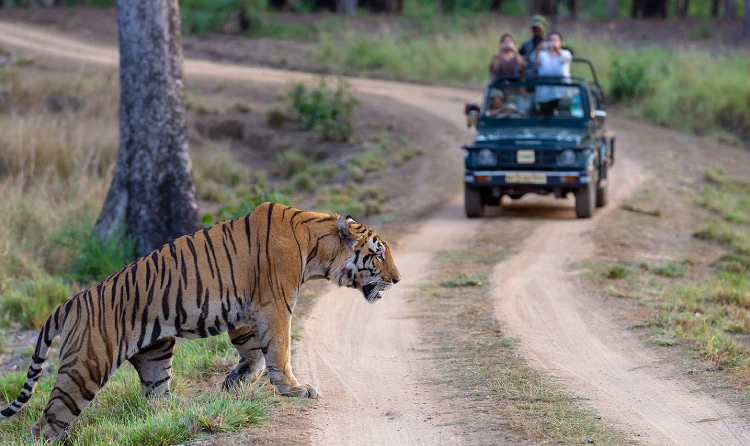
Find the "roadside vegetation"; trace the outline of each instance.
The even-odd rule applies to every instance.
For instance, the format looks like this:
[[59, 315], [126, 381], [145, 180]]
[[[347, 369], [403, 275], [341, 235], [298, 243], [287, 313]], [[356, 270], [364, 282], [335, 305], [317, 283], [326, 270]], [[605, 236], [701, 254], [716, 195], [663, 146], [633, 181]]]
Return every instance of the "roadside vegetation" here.
[[[502, 328], [495, 319], [491, 292], [494, 266], [513, 250], [513, 240], [521, 240], [530, 228], [526, 225], [509, 233], [507, 227], [490, 222], [482, 225], [475, 237], [463, 249], [444, 252], [435, 260], [435, 270], [428, 284], [420, 290], [420, 299], [428, 299], [422, 325], [426, 337], [440, 347], [430, 351], [439, 374], [434, 380], [434, 384], [461, 395], [460, 401], [467, 397], [471, 412], [462, 422], [474, 429], [485, 431], [511, 432], [526, 441], [560, 444], [618, 444], [621, 439], [617, 432], [604, 424], [594, 411], [586, 407], [585, 403], [569, 393], [558, 381], [531, 367], [517, 350], [517, 341], [504, 335]], [[486, 243], [493, 239], [498, 243]]]
[[697, 195], [697, 203], [711, 213], [712, 217], [694, 233], [693, 237], [721, 245], [724, 253], [707, 265], [700, 265], [692, 258], [658, 264], [643, 262], [620, 262], [612, 266], [603, 274], [609, 284], [603, 283], [609, 294], [624, 298], [634, 298], [649, 305], [654, 311], [634, 326], [646, 328], [653, 343], [660, 346], [685, 345], [697, 351], [699, 355], [710, 363], [713, 370], [723, 370], [737, 377], [747, 376], [750, 369], [750, 345], [747, 341], [750, 330], [750, 180], [734, 177], [721, 170], [709, 169], [704, 172], [704, 177]]

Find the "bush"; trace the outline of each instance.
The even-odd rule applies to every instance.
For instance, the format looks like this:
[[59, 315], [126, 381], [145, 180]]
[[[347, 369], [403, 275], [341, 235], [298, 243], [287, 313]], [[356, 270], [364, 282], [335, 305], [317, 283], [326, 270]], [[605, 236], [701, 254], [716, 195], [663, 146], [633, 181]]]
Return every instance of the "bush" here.
[[287, 150], [277, 154], [277, 163], [283, 177], [287, 179], [298, 173], [306, 170], [310, 164], [309, 158], [301, 152], [294, 150]]
[[60, 278], [47, 275], [42, 275], [34, 279], [20, 279], [9, 283], [6, 290], [0, 296], [0, 307], [3, 315], [12, 321], [20, 323], [21, 327], [25, 329], [39, 329], [56, 308], [71, 297], [73, 291], [70, 285]]
[[610, 279], [620, 279], [625, 278], [631, 275], [631, 270], [623, 266], [614, 266], [608, 271], [607, 276]]
[[73, 253], [73, 263], [70, 269], [70, 275], [76, 279], [97, 281], [125, 267], [135, 259], [135, 242], [132, 237], [127, 235], [126, 228], [122, 227], [114, 233], [111, 239], [107, 241], [101, 239], [93, 233], [93, 225], [87, 221], [63, 227], [51, 237], [54, 244], [70, 249]]
[[630, 58], [624, 62], [621, 58], [612, 60], [610, 75], [610, 91], [611, 95], [614, 100], [627, 100], [641, 98], [648, 94], [652, 91], [651, 82], [648, 72], [648, 64], [642, 59]]
[[325, 79], [321, 79], [319, 87], [310, 89], [305, 83], [297, 83], [292, 85], [286, 95], [289, 110], [288, 115], [299, 122], [304, 129], [320, 134], [325, 140], [346, 141], [351, 137], [353, 130], [352, 114], [358, 102], [350, 92], [347, 84], [340, 80], [335, 89], [331, 89]]
[[291, 179], [291, 182], [295, 190], [299, 191], [308, 192], [313, 192], [315, 189], [316, 183], [311, 174], [306, 171], [302, 171], [304, 172], [299, 172], [293, 175]]

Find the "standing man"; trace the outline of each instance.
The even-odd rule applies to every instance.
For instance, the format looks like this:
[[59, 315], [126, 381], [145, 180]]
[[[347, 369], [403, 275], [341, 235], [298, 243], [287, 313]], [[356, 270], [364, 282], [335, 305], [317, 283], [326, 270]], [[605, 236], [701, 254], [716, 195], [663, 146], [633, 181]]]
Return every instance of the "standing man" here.
[[540, 15], [531, 16], [530, 25], [533, 35], [524, 41], [519, 51], [520, 55], [524, 56], [528, 60], [529, 57], [544, 39], [547, 27], [547, 22], [544, 16]]

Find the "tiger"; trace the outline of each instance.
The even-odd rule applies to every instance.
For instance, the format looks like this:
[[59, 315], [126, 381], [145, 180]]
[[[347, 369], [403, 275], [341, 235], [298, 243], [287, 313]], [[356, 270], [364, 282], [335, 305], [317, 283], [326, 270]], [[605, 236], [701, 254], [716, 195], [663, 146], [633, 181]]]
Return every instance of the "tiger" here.
[[279, 204], [263, 203], [244, 217], [223, 222], [167, 243], [57, 307], [40, 331], [25, 383], [17, 399], [0, 413], [0, 421], [13, 416], [27, 403], [39, 379], [53, 338], [60, 334], [59, 365], [56, 380], [43, 413], [31, 429], [33, 438], [66, 440], [71, 424], [124, 361], [129, 361], [139, 375], [143, 396], [169, 396], [172, 361], [176, 338], [195, 339], [214, 336], [226, 331], [240, 358], [221, 386], [227, 390], [240, 382], [256, 383], [265, 369], [270, 381], [281, 395], [303, 398], [317, 398], [322, 394], [313, 385], [301, 385], [293, 374], [290, 362], [291, 318], [302, 284], [313, 279], [326, 279], [337, 285], [359, 290], [367, 302], [378, 302], [383, 292], [402, 280], [388, 244], [370, 228], [347, 216], [306, 211]]

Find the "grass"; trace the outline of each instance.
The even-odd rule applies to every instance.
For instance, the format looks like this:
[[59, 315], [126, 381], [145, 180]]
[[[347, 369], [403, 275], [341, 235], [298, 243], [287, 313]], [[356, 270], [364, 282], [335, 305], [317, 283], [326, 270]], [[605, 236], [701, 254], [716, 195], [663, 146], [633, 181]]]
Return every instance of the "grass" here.
[[238, 161], [227, 146], [223, 144], [207, 144], [207, 146], [194, 150], [191, 154], [193, 165], [193, 176], [197, 194], [199, 198], [222, 203], [229, 201], [241, 190], [249, 187], [249, 181], [250, 173], [247, 167], [240, 163]]
[[[147, 398], [140, 396], [140, 384], [134, 369], [127, 365], [118, 370], [96, 397], [94, 401], [74, 423], [69, 443], [74, 445], [105, 444], [150, 445], [178, 444], [197, 439], [207, 434], [234, 431], [244, 427], [260, 424], [266, 417], [266, 407], [274, 401], [272, 395], [264, 389], [257, 391], [245, 385], [232, 392], [222, 392], [218, 381], [228, 371], [232, 362], [236, 360], [236, 354], [226, 335], [207, 339], [178, 343], [175, 351], [172, 390], [179, 397]], [[31, 426], [38, 418], [47, 401], [54, 377], [50, 376], [42, 379], [25, 410], [0, 424], [0, 436], [4, 439], [3, 444], [29, 444], [26, 439]], [[25, 378], [25, 372], [0, 377], [0, 399], [11, 402], [17, 395]], [[190, 383], [199, 378], [213, 382], [207, 386], [195, 387]]]
[[474, 274], [461, 273], [459, 276], [454, 279], [449, 280], [441, 282], [440, 287], [451, 288], [468, 287], [479, 286], [483, 284], [481, 278]]
[[[462, 413], [464, 403], [472, 409], [459, 422], [468, 429], [509, 432], [528, 442], [560, 444], [616, 444], [620, 442], [619, 434], [603, 423], [596, 413], [586, 407], [584, 402], [572, 395], [555, 379], [531, 367], [517, 351], [517, 341], [504, 335], [494, 316], [494, 306], [492, 296], [493, 266], [508, 254], [509, 245], [520, 238], [529, 230], [528, 226], [510, 230], [492, 221], [482, 225], [474, 238], [462, 249], [444, 252], [437, 256], [429, 283], [419, 290], [420, 299], [427, 299], [422, 327], [427, 343], [437, 346], [430, 351], [439, 373], [433, 380], [457, 402], [457, 413]], [[498, 243], [485, 243], [491, 239]], [[456, 277], [456, 270], [463, 272]]]
[[[694, 236], [723, 246], [727, 251], [710, 264], [693, 268], [694, 261], [675, 261], [660, 265], [637, 263], [631, 265], [652, 274], [633, 275], [615, 291], [639, 296], [641, 301], [653, 310], [638, 326], [647, 327], [650, 343], [664, 347], [682, 345], [693, 349], [712, 365], [712, 370], [725, 370], [731, 375], [746, 376], [750, 369], [750, 346], [747, 342], [750, 330], [750, 228], [745, 219], [750, 211], [750, 182], [743, 178], [734, 177], [721, 170], [710, 169], [705, 171], [703, 184], [698, 184], [698, 203], [714, 215]], [[620, 266], [612, 266], [608, 272], [619, 270]]]
[[291, 85], [284, 98], [286, 104], [286, 114], [289, 119], [298, 122], [302, 128], [319, 134], [324, 140], [337, 141], [348, 141], [354, 132], [354, 123], [352, 116], [355, 109], [359, 104], [356, 98], [351, 94], [349, 86], [342, 79], [337, 80], [335, 88], [330, 86], [330, 81], [323, 77], [316, 88], [310, 88], [306, 83], [296, 83]]
[[621, 279], [629, 277], [633, 273], [630, 269], [624, 266], [617, 265], [610, 268], [607, 273], [607, 278], [612, 279]]
[[74, 289], [69, 282], [61, 278], [47, 275], [42, 275], [34, 279], [21, 278], [11, 281], [7, 284], [6, 289], [0, 297], [0, 321], [9, 326], [11, 322], [19, 324], [22, 329], [39, 329], [43, 326], [47, 319], [57, 307], [71, 297]]

